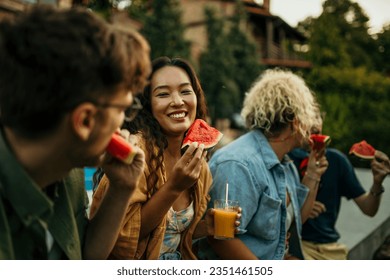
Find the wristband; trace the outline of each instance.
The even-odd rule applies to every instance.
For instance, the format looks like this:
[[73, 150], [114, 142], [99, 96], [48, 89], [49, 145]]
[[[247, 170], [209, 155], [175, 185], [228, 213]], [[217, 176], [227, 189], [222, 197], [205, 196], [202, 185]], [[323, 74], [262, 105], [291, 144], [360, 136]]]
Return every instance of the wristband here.
[[370, 194], [375, 197], [380, 196], [383, 192], [384, 194], [385, 189], [384, 189], [383, 185], [381, 185], [380, 190], [378, 192], [374, 192], [371, 188], [370, 193]]
[[320, 178], [314, 176], [307, 172], [306, 171], [305, 177], [306, 175], [309, 179], [313, 180], [318, 183], [320, 182]]

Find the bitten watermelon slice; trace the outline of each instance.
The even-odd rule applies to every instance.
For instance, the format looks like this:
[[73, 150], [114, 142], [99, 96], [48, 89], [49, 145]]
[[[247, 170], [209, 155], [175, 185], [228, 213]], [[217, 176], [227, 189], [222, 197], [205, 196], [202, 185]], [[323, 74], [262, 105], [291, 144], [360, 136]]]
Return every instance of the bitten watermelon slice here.
[[318, 134], [311, 134], [310, 138], [313, 142], [313, 150], [317, 150], [318, 151], [322, 149], [328, 145], [331, 141], [331, 140], [330, 136], [326, 135]]
[[375, 158], [375, 148], [374, 148], [364, 140], [361, 140], [363, 141], [353, 144], [352, 147], [350, 149], [349, 154], [354, 154], [354, 155], [363, 159], [366, 159], [371, 160]]
[[182, 151], [184, 152], [187, 147], [193, 142], [197, 142], [200, 144], [204, 144], [205, 149], [210, 149], [214, 147], [219, 142], [223, 135], [220, 131], [213, 127], [207, 124], [204, 120], [200, 119], [196, 119], [188, 130], [182, 143]]
[[136, 154], [136, 152], [132, 145], [128, 142], [122, 137], [118, 134], [113, 134], [113, 135], [106, 149], [106, 151], [114, 157], [122, 161], [127, 164], [131, 164]]

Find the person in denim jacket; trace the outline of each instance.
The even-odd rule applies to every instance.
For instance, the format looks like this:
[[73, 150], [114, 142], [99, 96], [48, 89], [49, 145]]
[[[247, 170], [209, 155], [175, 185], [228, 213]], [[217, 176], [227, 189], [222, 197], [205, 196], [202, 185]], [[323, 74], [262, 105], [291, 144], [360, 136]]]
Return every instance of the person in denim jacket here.
[[228, 198], [232, 200], [238, 200], [242, 208], [241, 227], [241, 234], [230, 240], [218, 240], [211, 238], [201, 240], [199, 244], [199, 258], [206, 259], [303, 259], [301, 248], [301, 232], [302, 224], [307, 218], [313, 205], [321, 175], [326, 170], [328, 163], [323, 154], [314, 152], [310, 154], [307, 172], [301, 184], [297, 171], [292, 161], [287, 157], [287, 153], [297, 147], [309, 142], [310, 128], [315, 125], [316, 120], [315, 116], [319, 109], [314, 96], [301, 78], [291, 72], [279, 70], [267, 70], [252, 87], [246, 97], [241, 114], [245, 121], [247, 127], [250, 131], [224, 147], [216, 151], [209, 163], [213, 178], [213, 183], [210, 192], [211, 199], [209, 207], [214, 200], [225, 197], [225, 184], [229, 184]]

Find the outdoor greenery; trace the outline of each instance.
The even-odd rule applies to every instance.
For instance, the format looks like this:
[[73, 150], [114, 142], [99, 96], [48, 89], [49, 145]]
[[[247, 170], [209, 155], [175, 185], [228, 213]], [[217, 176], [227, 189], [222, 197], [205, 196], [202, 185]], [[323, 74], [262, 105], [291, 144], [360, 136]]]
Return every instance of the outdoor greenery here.
[[213, 120], [218, 117], [221, 118], [227, 118], [238, 109], [240, 98], [240, 94], [238, 86], [234, 81], [234, 67], [235, 63], [233, 55], [233, 51], [230, 47], [227, 40], [227, 36], [224, 29], [224, 21], [215, 17], [215, 11], [207, 8], [205, 11], [206, 17], [208, 44], [207, 51], [202, 54], [200, 58], [200, 77], [204, 91], [205, 89], [210, 114]]
[[206, 93], [212, 119], [221, 118], [231, 118], [234, 113], [239, 113], [246, 93], [253, 82], [261, 71], [259, 53], [256, 46], [242, 29], [242, 24], [246, 24], [246, 13], [243, 6], [242, 1], [236, 1], [235, 15], [231, 19], [218, 18], [215, 11], [207, 6], [205, 9], [208, 44], [208, 49], [201, 55], [200, 62], [200, 77]]
[[182, 22], [181, 17], [182, 13], [179, 2], [178, 0], [155, 0], [150, 2], [150, 7], [142, 20], [143, 26], [141, 31], [145, 36], [149, 42], [151, 47], [151, 58], [153, 59], [161, 56], [178, 57], [184, 58], [190, 60], [190, 42], [184, 39], [184, 34], [185, 28]]
[[109, 21], [111, 16], [111, 10], [114, 4], [112, 1], [106, 0], [91, 0], [88, 5], [88, 7], [94, 11], [94, 12], [99, 14], [104, 18]]
[[390, 75], [390, 62], [389, 64], [390, 58], [390, 23], [388, 23], [388, 24], [384, 26], [382, 32], [381, 32], [375, 35], [377, 35], [377, 44], [379, 52], [379, 53], [376, 58], [375, 64], [376, 64], [378, 70], [389, 77]]
[[[364, 139], [378, 149], [390, 155], [390, 62], [390, 24], [384, 26], [382, 32], [371, 34], [368, 25], [369, 18], [358, 4], [349, 0], [328, 0], [323, 3], [323, 13], [316, 18], [310, 17], [300, 23], [296, 28], [308, 38], [308, 52], [304, 53], [313, 66], [310, 70], [302, 71], [305, 79], [320, 101], [322, 111], [327, 114], [324, 121], [323, 133], [330, 135], [332, 139], [331, 146], [347, 153], [352, 144]], [[237, 0], [236, 14], [230, 18], [220, 18], [212, 8], [205, 8], [207, 39], [207, 48], [201, 55], [199, 61], [193, 62], [199, 71], [202, 84], [205, 90], [212, 119], [227, 118], [240, 111], [245, 93], [264, 67], [260, 66], [257, 46], [249, 39], [250, 27], [246, 23], [246, 15], [241, 1]], [[149, 41], [152, 47], [152, 58], [162, 55], [179, 56], [190, 59], [190, 42], [184, 39], [185, 26], [181, 22], [180, 0], [133, 0], [128, 14], [143, 23], [141, 31]], [[100, 11], [105, 7], [104, 0], [95, 0]], [[352, 158], [354, 165], [368, 167], [366, 162], [356, 161]]]
[[[261, 73], [257, 48], [242, 29], [246, 22], [246, 14], [241, 1], [236, 0], [236, 14], [231, 18], [217, 18], [215, 11], [205, 7], [205, 12], [208, 42], [208, 48], [201, 56], [199, 61], [193, 61], [194, 67], [199, 70], [199, 74], [207, 99], [212, 120], [219, 118], [228, 118], [240, 111], [244, 95], [253, 81]], [[152, 59], [162, 55], [185, 58], [191, 61], [190, 52], [190, 42], [184, 39], [185, 28], [181, 19], [182, 13], [178, 0], [156, 0], [152, 1], [142, 0], [136, 0], [129, 9], [129, 15], [143, 23], [141, 31], [150, 42], [152, 53]]]
[[[331, 146], [335, 147], [347, 154], [353, 143], [365, 140], [376, 148], [390, 154], [390, 79], [388, 75], [389, 67], [385, 55], [389, 56], [390, 42], [390, 28], [385, 29], [381, 34], [369, 34], [368, 23], [368, 18], [358, 4], [347, 0], [327, 0], [323, 5], [323, 13], [317, 18], [309, 18], [300, 24], [299, 28], [309, 35], [309, 47], [308, 58], [313, 62], [313, 68], [305, 74], [306, 79], [313, 91], [317, 94], [322, 110], [326, 115], [324, 122], [323, 133], [330, 135], [332, 139]], [[368, 163], [351, 158], [355, 166], [367, 167]]]
[[[235, 112], [240, 112], [245, 94], [264, 68], [260, 64], [260, 47], [255, 44], [248, 36], [248, 34], [243, 31], [242, 26], [245, 26], [247, 22], [247, 14], [244, 8], [242, 1], [236, 1], [235, 13], [232, 18], [229, 33], [228, 31], [227, 38], [228, 45], [232, 50], [235, 65], [234, 69], [234, 79], [239, 89], [240, 94], [239, 107]], [[250, 26], [246, 26], [247, 32], [251, 31]]]

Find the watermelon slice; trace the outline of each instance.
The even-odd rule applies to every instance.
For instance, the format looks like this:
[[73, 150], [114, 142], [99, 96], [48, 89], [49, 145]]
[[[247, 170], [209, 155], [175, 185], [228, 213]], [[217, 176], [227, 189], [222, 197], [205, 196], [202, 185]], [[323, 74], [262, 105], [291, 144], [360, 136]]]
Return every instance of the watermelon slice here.
[[206, 150], [208, 150], [214, 147], [219, 142], [223, 135], [220, 131], [213, 127], [207, 124], [204, 120], [200, 119], [196, 119], [188, 130], [182, 143], [182, 152], [184, 152], [192, 142], [197, 142], [200, 144], [204, 144]]
[[131, 164], [136, 154], [135, 150], [130, 143], [126, 141], [123, 137], [118, 134], [114, 133], [106, 149], [107, 152], [114, 157], [122, 161], [127, 164]]
[[364, 140], [361, 140], [363, 141], [353, 144], [352, 147], [350, 149], [349, 154], [352, 154], [360, 158], [365, 159], [371, 160], [375, 158], [375, 148], [374, 148]]
[[321, 151], [319, 150], [321, 150], [328, 145], [331, 141], [331, 140], [330, 136], [326, 135], [318, 134], [312, 134], [311, 133], [310, 138], [313, 142], [313, 150]]
[[299, 171], [302, 179], [305, 176], [308, 164], [308, 157], [305, 157], [301, 162], [299, 166]]

